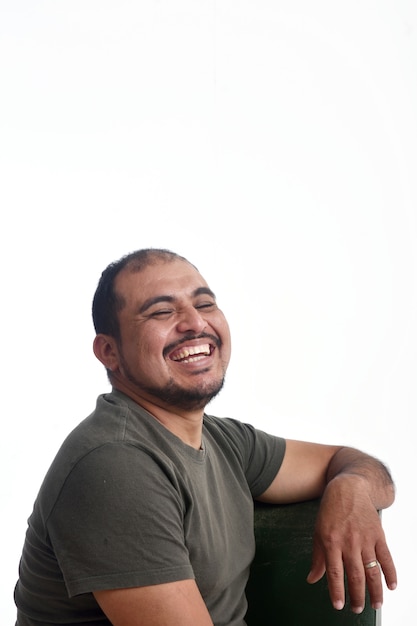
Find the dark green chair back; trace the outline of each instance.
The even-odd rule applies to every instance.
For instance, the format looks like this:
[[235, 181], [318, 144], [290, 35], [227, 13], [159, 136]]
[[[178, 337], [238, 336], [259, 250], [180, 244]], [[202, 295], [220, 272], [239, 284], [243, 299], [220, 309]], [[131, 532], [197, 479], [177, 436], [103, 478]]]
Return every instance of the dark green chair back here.
[[255, 523], [256, 553], [247, 587], [248, 611], [246, 619], [248, 626], [380, 626], [380, 612], [372, 609], [367, 596], [365, 610], [359, 615], [353, 614], [350, 610], [348, 598], [345, 608], [339, 612], [331, 606], [326, 578], [313, 585], [307, 584], [306, 579], [311, 563], [313, 530], [319, 502], [312, 501], [290, 505], [255, 505]]

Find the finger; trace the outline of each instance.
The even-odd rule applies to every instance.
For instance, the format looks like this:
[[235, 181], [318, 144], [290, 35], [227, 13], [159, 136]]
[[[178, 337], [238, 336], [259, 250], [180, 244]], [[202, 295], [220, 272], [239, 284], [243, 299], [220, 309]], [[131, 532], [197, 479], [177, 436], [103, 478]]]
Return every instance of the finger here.
[[395, 566], [390, 552], [386, 544], [386, 543], [381, 544], [377, 544], [376, 549], [376, 556], [382, 570], [387, 586], [390, 590], [394, 590], [397, 585], [397, 575]]
[[365, 604], [365, 588], [366, 578], [364, 566], [361, 557], [360, 553], [353, 558], [350, 553], [345, 555], [344, 562], [348, 589], [350, 601], [350, 607], [352, 612], [358, 614], [363, 611]]
[[328, 585], [330, 598], [333, 606], [336, 610], [341, 610], [345, 604], [345, 585], [344, 566], [342, 556], [343, 555], [340, 554], [336, 555], [329, 555], [326, 562], [326, 574]]
[[345, 590], [344, 567], [342, 558], [342, 554], [338, 551], [334, 550], [328, 555], [326, 561], [326, 555], [321, 545], [315, 537], [313, 541], [312, 562], [311, 568], [307, 578], [308, 583], [313, 584], [317, 582], [326, 574], [328, 584], [330, 599], [334, 608], [339, 611], [344, 607], [345, 601]]
[[381, 608], [383, 600], [383, 592], [380, 568], [376, 556], [367, 561], [368, 557], [364, 560], [364, 571], [371, 604], [372, 608], [377, 609]]
[[326, 569], [324, 558], [322, 554], [318, 551], [313, 551], [312, 562], [310, 571], [307, 577], [307, 581], [309, 584], [313, 584], [319, 581], [324, 576]]

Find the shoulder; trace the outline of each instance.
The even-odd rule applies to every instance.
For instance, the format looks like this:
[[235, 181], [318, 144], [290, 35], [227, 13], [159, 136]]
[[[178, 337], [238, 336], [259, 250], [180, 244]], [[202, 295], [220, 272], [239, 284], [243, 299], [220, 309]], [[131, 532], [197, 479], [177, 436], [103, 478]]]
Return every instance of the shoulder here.
[[157, 437], [152, 434], [152, 422], [150, 427], [144, 426], [131, 406], [116, 394], [111, 393], [98, 396], [95, 410], [72, 430], [61, 445], [46, 474], [38, 495], [37, 504], [41, 507], [43, 518], [47, 519], [57, 500], [63, 491], [76, 486], [81, 492], [89, 489], [94, 491], [109, 483], [128, 485], [135, 471], [137, 476], [154, 476], [158, 472], [162, 475], [170, 472], [172, 464], [159, 449]]
[[258, 452], [276, 450], [285, 450], [285, 439], [272, 435], [258, 429], [252, 425], [238, 420], [226, 417], [222, 418], [208, 415], [204, 415], [204, 432], [208, 438], [212, 438], [221, 446], [227, 446], [232, 449], [241, 454], [252, 456]]

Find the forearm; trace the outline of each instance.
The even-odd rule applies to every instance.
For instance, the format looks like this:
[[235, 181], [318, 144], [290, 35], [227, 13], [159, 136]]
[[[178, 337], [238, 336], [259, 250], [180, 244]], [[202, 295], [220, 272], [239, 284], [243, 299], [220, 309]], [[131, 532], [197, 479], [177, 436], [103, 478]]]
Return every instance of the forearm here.
[[342, 447], [334, 454], [329, 463], [326, 476], [327, 484], [336, 479], [351, 476], [359, 477], [363, 482], [370, 498], [376, 509], [383, 509], [389, 507], [393, 502], [395, 498], [395, 489], [393, 481], [389, 471], [384, 464], [377, 459], [353, 448], [347, 447]]

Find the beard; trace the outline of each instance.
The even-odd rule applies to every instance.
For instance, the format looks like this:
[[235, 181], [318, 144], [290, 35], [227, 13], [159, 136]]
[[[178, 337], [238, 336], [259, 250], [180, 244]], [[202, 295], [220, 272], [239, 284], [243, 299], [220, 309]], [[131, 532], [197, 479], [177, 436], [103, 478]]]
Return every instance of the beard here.
[[151, 394], [161, 400], [166, 404], [180, 410], [190, 411], [204, 409], [207, 404], [220, 392], [224, 384], [224, 377], [219, 381], [213, 383], [205, 388], [199, 387], [192, 389], [186, 389], [177, 384], [172, 380], [167, 383], [164, 387], [157, 388], [147, 387], [143, 387], [144, 391]]
[[149, 395], [160, 400], [166, 405], [181, 410], [190, 411], [204, 409], [207, 404], [220, 392], [224, 385], [225, 379], [224, 375], [218, 380], [206, 385], [197, 384], [194, 388], [185, 388], [175, 382], [172, 378], [163, 386], [158, 386], [146, 385], [132, 374], [121, 354], [121, 362], [126, 378], [139, 389]]

